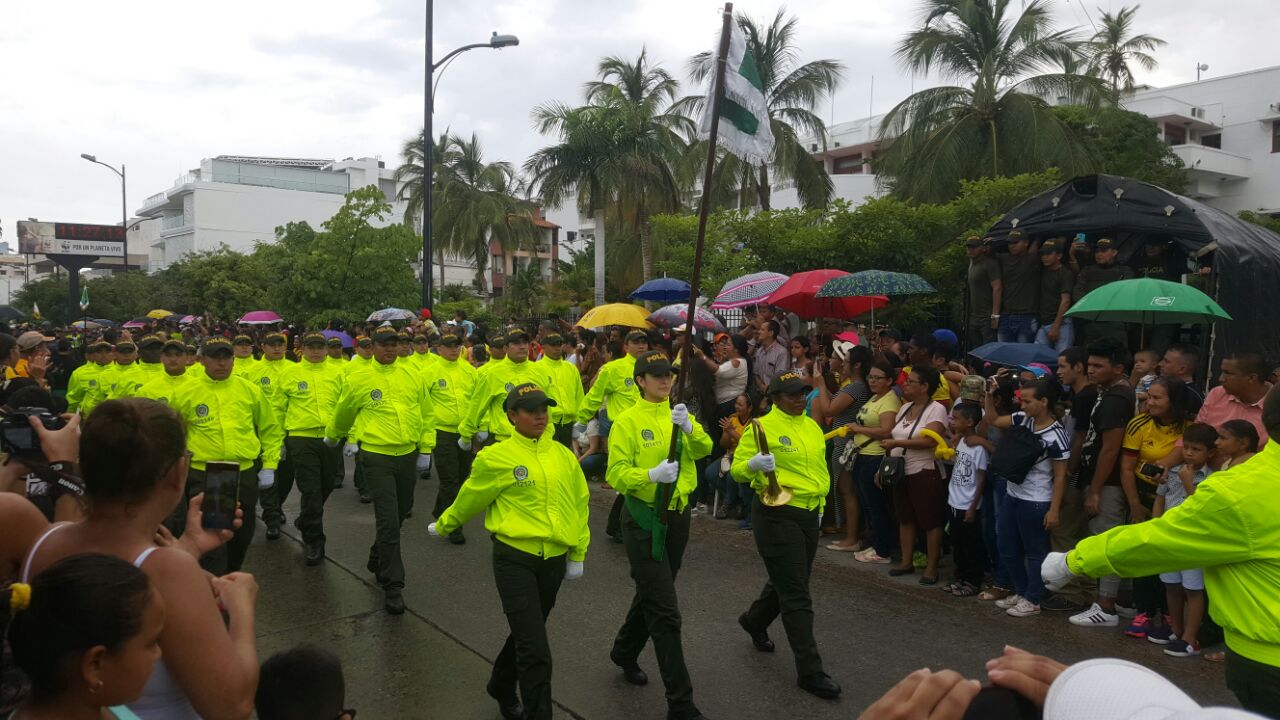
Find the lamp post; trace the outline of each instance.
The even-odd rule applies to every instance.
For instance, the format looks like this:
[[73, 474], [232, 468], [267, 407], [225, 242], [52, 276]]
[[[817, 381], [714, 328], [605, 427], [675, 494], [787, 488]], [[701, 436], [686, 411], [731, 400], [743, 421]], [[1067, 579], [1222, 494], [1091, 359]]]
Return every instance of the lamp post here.
[[124, 230], [123, 243], [123, 265], [125, 273], [129, 269], [128, 246], [127, 240], [128, 220], [126, 181], [126, 169], [123, 162], [118, 170], [114, 167], [98, 160], [95, 155], [81, 153], [80, 157], [90, 162], [104, 166], [119, 176], [121, 180], [122, 222], [121, 226]]
[[423, 152], [424, 162], [423, 181], [422, 307], [430, 309], [432, 305], [432, 263], [431, 256], [432, 196], [433, 164], [432, 158], [433, 142], [433, 120], [434, 96], [433, 80], [435, 72], [460, 53], [477, 48], [499, 49], [519, 45], [519, 39], [513, 35], [500, 35], [494, 32], [488, 42], [465, 45], [450, 52], [438, 62], [433, 62], [433, 0], [426, 0], [426, 24], [425, 28], [426, 44], [425, 59]]

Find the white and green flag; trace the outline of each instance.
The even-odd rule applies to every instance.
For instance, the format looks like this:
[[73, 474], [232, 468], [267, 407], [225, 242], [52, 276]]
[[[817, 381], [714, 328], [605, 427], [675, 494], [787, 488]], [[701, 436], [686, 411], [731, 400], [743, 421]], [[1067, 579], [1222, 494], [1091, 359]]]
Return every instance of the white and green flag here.
[[[765, 95], [756, 60], [748, 51], [746, 39], [737, 22], [732, 21], [724, 81], [724, 94], [719, 113], [718, 141], [722, 146], [745, 162], [762, 163], [769, 159], [775, 142], [771, 129]], [[707, 97], [698, 139], [709, 139], [711, 128], [714, 86], [714, 73], [711, 87]]]
[[87, 285], [85, 285], [82, 289], [79, 305], [81, 312], [87, 310], [89, 303], [89, 295]]

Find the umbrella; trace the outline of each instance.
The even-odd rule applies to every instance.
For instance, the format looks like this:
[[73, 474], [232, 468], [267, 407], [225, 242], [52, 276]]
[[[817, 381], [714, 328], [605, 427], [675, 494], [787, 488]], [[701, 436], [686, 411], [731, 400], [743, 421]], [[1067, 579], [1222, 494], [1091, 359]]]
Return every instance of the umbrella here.
[[651, 324], [646, 320], [647, 312], [642, 306], [625, 303], [613, 303], [599, 306], [590, 310], [579, 319], [577, 325], [581, 327], [592, 328], [616, 325], [646, 329], [650, 328]]
[[187, 315], [183, 317], [177, 322], [181, 325], [191, 324], [199, 320], [199, 317], [194, 315]]
[[99, 318], [91, 318], [91, 321], [99, 324], [105, 327], [113, 327], [119, 324], [109, 319]]
[[726, 283], [709, 307], [714, 310], [737, 308], [757, 304], [788, 280], [788, 275], [765, 271], [742, 276]]
[[[659, 327], [683, 326], [687, 318], [688, 308], [687, 304], [674, 304], [663, 307], [647, 317], [649, 322]], [[695, 308], [695, 314], [694, 325], [695, 329], [717, 333], [727, 331], [723, 324], [710, 312], [702, 308]]]
[[1054, 368], [1057, 363], [1058, 354], [1053, 347], [1034, 343], [991, 342], [972, 350], [969, 354], [981, 360], [999, 365], [1022, 367], [1035, 363], [1040, 363]]
[[238, 320], [238, 324], [261, 325], [265, 325], [283, 322], [282, 318], [275, 312], [267, 310], [259, 310], [247, 313]]
[[93, 320], [79, 320], [72, 323], [72, 327], [83, 330], [90, 329], [102, 329], [104, 326]]
[[888, 304], [888, 298], [883, 296], [859, 297], [816, 297], [818, 290], [830, 279], [849, 274], [843, 270], [821, 269], [794, 274], [762, 302], [793, 312], [802, 319], [813, 319], [823, 317], [834, 317], [847, 318], [857, 316]]
[[160, 309], [154, 309], [147, 313], [146, 317], [153, 319], [164, 319], [175, 314], [171, 311]]
[[375, 322], [400, 321], [413, 320], [417, 315], [411, 311], [403, 309], [388, 307], [371, 313], [367, 320], [369, 322]]
[[145, 320], [139, 320], [135, 319], [127, 322], [122, 325], [123, 328], [130, 329], [140, 329], [146, 327], [146, 323]]
[[637, 300], [670, 303], [688, 299], [690, 292], [690, 285], [682, 280], [666, 277], [647, 281], [630, 294], [630, 299]]
[[895, 296], [919, 294], [932, 294], [938, 292], [935, 288], [918, 275], [875, 270], [867, 270], [848, 275], [837, 276], [827, 281], [817, 293], [817, 297], [862, 297], [879, 295], [886, 296]]
[[342, 342], [342, 347], [349, 348], [353, 346], [353, 338], [348, 334], [344, 332], [333, 330], [325, 330], [321, 333], [327, 338], [339, 338]]
[[1132, 322], [1144, 325], [1167, 324], [1210, 323], [1218, 319], [1233, 319], [1215, 301], [1198, 289], [1179, 283], [1149, 278], [1138, 278], [1109, 283], [1087, 294], [1068, 310], [1067, 315], [1091, 321]]
[[19, 320], [25, 317], [23, 313], [9, 305], [0, 305], [0, 321], [12, 321]]

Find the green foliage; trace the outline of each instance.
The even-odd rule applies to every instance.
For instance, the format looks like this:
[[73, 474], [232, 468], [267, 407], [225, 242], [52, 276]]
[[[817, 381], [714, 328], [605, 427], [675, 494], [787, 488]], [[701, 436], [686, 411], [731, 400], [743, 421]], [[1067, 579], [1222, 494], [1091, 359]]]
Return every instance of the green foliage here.
[[1260, 226], [1273, 232], [1280, 233], [1280, 219], [1278, 219], [1247, 210], [1238, 212], [1238, 217], [1243, 220]]
[[11, 306], [32, 317], [33, 305], [38, 305], [44, 320], [58, 324], [69, 322], [72, 318], [68, 317], [68, 280], [64, 270], [59, 277], [50, 276], [24, 284], [12, 297]]
[[1129, 177], [1156, 185], [1176, 193], [1185, 192], [1187, 177], [1183, 162], [1159, 136], [1156, 123], [1144, 115], [1120, 108], [1105, 108], [1093, 110], [1078, 106], [1058, 106], [1053, 112], [1082, 139], [1099, 172]]
[[1100, 26], [1091, 39], [1083, 44], [1082, 50], [1087, 58], [1090, 72], [1101, 76], [1109, 80], [1114, 90], [1130, 91], [1134, 88], [1135, 80], [1130, 63], [1136, 64], [1146, 71], [1154, 71], [1158, 64], [1151, 52], [1167, 44], [1164, 40], [1150, 35], [1133, 33], [1134, 20], [1139, 6], [1123, 7], [1116, 13], [1101, 11]]
[[475, 292], [471, 285], [455, 284], [447, 284], [449, 285], [436, 286], [436, 298], [438, 303], [452, 303], [463, 300], [471, 299], [475, 297]]
[[438, 303], [433, 310], [433, 317], [438, 326], [449, 321], [454, 315], [457, 310], [463, 310], [466, 314], [467, 319], [482, 327], [490, 329], [498, 327], [501, 323], [500, 318], [495, 314], [478, 298], [469, 298]]

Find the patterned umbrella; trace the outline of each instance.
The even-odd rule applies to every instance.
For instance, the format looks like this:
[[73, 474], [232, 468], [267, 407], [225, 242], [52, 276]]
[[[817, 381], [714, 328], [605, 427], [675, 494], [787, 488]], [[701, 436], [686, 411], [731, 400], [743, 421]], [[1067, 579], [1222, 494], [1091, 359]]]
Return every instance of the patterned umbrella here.
[[835, 318], [851, 318], [887, 305], [889, 298], [882, 296], [854, 297], [817, 297], [817, 291], [831, 278], [849, 275], [844, 271], [829, 268], [798, 273], [793, 276], [762, 301], [794, 313], [803, 320], [826, 317]]
[[[647, 317], [648, 321], [659, 327], [671, 327], [683, 325], [687, 318], [688, 304], [674, 304], [663, 307]], [[717, 333], [727, 331], [723, 324], [710, 312], [702, 308], [695, 308], [695, 314], [694, 325], [695, 329]]]
[[141, 320], [136, 319], [127, 322], [122, 325], [123, 328], [128, 329], [138, 329], [146, 327], [145, 319]]
[[417, 316], [411, 311], [403, 309], [389, 307], [373, 312], [367, 319], [368, 322], [404, 321], [413, 319]]
[[675, 302], [688, 299], [690, 292], [690, 284], [682, 280], [664, 277], [648, 281], [636, 289], [629, 297], [635, 300], [642, 300], [667, 303]]
[[282, 322], [282, 318], [276, 312], [265, 310], [260, 310], [247, 313], [238, 320], [238, 324], [265, 325]]
[[104, 326], [93, 320], [78, 320], [71, 324], [74, 328], [83, 330], [88, 329], [102, 329]]
[[711, 310], [737, 308], [757, 304], [788, 280], [788, 275], [766, 271], [743, 276], [727, 282], [710, 305]]
[[821, 287], [817, 294], [818, 298], [839, 297], [894, 296], [937, 293], [936, 289], [922, 278], [917, 275], [876, 270], [869, 270], [832, 278]]

